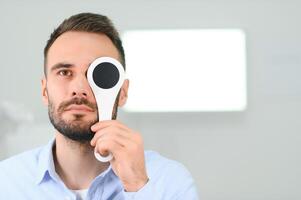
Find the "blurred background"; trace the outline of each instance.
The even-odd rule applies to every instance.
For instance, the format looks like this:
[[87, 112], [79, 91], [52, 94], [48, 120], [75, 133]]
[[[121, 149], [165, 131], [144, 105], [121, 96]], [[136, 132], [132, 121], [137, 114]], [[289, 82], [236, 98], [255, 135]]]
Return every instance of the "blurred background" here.
[[92, 0], [88, 1], [34, 1], [0, 0], [0, 60], [0, 160], [30, 149], [46, 144], [54, 135], [54, 131], [48, 120], [47, 109], [41, 102], [41, 78], [43, 74], [43, 49], [50, 34], [63, 19], [80, 12], [95, 12], [109, 16], [113, 21], [120, 32], [132, 29], [179, 29], [236, 28], [243, 29], [246, 35], [247, 95], [247, 106], [244, 111], [234, 112], [145, 112], [133, 113], [119, 110], [119, 119], [143, 135], [146, 149], [152, 149], [167, 157], [180, 161], [187, 167], [194, 177], [201, 199], [216, 200], [250, 200], [301, 199], [301, 145], [300, 123], [301, 101], [301, 67], [301, 34], [300, 15], [301, 2], [296, 0], [255, 0], [251, 1], [243, 0], [160, 0], [147, 1], [143, 0], [111, 1]]

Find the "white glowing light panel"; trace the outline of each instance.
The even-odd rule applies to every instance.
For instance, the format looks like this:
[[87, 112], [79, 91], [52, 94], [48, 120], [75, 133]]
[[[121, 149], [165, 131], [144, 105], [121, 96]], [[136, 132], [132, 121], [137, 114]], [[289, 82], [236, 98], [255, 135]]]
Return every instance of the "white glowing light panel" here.
[[246, 48], [245, 35], [243, 31], [238, 29], [201, 29], [197, 30], [147, 30], [127, 31], [123, 33], [122, 37], [126, 55], [127, 70], [126, 73], [130, 81], [129, 95], [125, 110], [135, 112], [179, 112], [184, 111], [188, 112], [201, 111], [241, 111], [245, 109], [247, 104], [246, 96]]

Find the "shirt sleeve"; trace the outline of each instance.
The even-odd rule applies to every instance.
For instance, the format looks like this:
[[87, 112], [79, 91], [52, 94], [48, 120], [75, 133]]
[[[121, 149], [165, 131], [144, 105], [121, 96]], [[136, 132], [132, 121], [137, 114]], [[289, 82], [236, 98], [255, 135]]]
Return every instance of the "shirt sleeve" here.
[[191, 175], [182, 164], [178, 163], [174, 163], [171, 165], [169, 165], [156, 174], [156, 176], [150, 178], [146, 185], [143, 186], [139, 191], [135, 192], [128, 192], [124, 191], [125, 200], [142, 200], [140, 199], [147, 200], [181, 200], [185, 199], [190, 200], [199, 200], [195, 184], [193, 179]]

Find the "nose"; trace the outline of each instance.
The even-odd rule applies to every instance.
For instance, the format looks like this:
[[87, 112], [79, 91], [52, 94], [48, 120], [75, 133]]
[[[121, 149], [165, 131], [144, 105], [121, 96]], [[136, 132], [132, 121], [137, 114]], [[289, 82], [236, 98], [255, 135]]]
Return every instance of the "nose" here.
[[91, 90], [86, 77], [84, 76], [80, 76], [73, 80], [73, 82], [71, 92], [72, 97], [87, 98], [88, 98], [88, 96], [91, 92]]

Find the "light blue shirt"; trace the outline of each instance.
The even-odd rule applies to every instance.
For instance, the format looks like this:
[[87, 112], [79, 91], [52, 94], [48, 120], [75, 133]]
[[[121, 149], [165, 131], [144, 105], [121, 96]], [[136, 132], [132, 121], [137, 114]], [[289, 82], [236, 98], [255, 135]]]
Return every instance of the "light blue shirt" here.
[[[111, 166], [95, 178], [88, 189], [87, 200], [197, 200], [198, 197], [194, 181], [190, 174], [183, 165], [175, 161], [163, 157], [157, 153], [152, 151], [145, 151], [145, 158], [146, 166], [149, 179], [147, 184], [137, 192], [125, 192], [121, 182], [112, 169]], [[62, 200], [66, 199], [73, 200], [77, 199], [76, 195], [69, 189], [65, 185], [58, 175], [55, 170], [53, 159], [52, 148], [55, 140], [51, 140], [46, 146], [37, 148], [23, 153], [7, 159], [0, 162], [0, 199], [7, 200]]]

